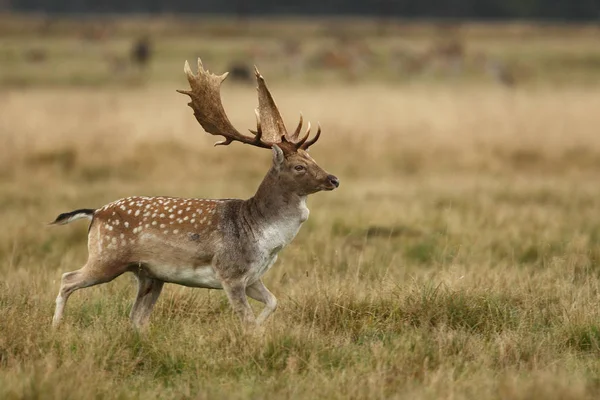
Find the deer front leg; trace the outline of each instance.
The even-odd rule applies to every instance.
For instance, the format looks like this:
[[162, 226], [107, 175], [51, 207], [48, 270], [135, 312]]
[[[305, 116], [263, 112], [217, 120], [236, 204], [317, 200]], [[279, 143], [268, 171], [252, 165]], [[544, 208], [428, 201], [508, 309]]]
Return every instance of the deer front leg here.
[[232, 307], [245, 325], [254, 325], [256, 321], [254, 314], [247, 300], [245, 283], [241, 280], [235, 280], [237, 281], [222, 282], [223, 289], [226, 293]]
[[275, 296], [267, 289], [262, 280], [259, 280], [250, 285], [246, 289], [246, 294], [250, 297], [265, 304], [265, 306], [263, 310], [258, 317], [256, 321], [257, 325], [261, 324], [276, 310], [277, 306], [277, 300]]
[[138, 281], [138, 290], [136, 300], [131, 310], [130, 317], [135, 329], [140, 330], [144, 328], [147, 324], [152, 310], [160, 294], [164, 284], [164, 282], [151, 278], [142, 273], [136, 274]]

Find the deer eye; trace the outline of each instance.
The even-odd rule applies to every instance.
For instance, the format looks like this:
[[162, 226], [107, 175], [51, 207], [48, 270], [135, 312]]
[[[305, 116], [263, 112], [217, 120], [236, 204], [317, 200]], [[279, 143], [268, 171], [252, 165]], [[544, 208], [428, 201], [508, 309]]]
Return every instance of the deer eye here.
[[304, 171], [305, 169], [306, 168], [302, 165], [296, 165], [294, 168], [295, 170], [301, 172], [299, 171]]

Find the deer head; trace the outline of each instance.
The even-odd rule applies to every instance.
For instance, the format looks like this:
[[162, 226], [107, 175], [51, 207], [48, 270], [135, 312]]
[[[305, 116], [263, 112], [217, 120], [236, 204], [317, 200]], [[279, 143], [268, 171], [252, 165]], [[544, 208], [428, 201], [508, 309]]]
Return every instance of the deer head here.
[[277, 175], [279, 185], [288, 191], [303, 196], [323, 190], [333, 190], [339, 186], [339, 180], [322, 169], [308, 153], [309, 147], [316, 143], [322, 133], [319, 125], [314, 137], [309, 140], [311, 126], [309, 122], [305, 134], [301, 137], [303, 122], [302, 114], [294, 132], [288, 133], [279, 111], [267, 87], [264, 78], [255, 67], [255, 73], [258, 85], [258, 107], [255, 111], [257, 123], [257, 130], [250, 130], [253, 136], [243, 135], [230, 122], [223, 107], [219, 88], [229, 73], [218, 75], [213, 74], [203, 68], [202, 62], [198, 58], [198, 74], [194, 74], [186, 60], [184, 68], [191, 90], [178, 90], [178, 92], [189, 96], [192, 100], [188, 104], [192, 109], [197, 120], [206, 132], [213, 135], [223, 136], [225, 140], [215, 143], [215, 146], [228, 145], [235, 141], [261, 148], [271, 148], [273, 152], [273, 163], [270, 173]]

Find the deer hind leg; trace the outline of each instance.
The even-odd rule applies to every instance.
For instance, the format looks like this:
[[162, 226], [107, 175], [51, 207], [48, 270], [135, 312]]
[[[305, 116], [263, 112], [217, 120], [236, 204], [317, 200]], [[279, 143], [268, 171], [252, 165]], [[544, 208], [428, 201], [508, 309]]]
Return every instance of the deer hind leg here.
[[125, 272], [125, 268], [102, 268], [89, 262], [85, 266], [78, 270], [62, 274], [61, 284], [58, 295], [56, 299], [56, 306], [53, 321], [53, 327], [58, 326], [61, 320], [67, 300], [74, 291], [99, 284], [108, 282]]
[[246, 293], [249, 297], [265, 304], [263, 311], [261, 312], [255, 322], [259, 325], [263, 323], [277, 308], [277, 300], [275, 296], [268, 290], [261, 280], [259, 280], [250, 285], [246, 289]]
[[143, 328], [147, 323], [153, 308], [163, 288], [164, 282], [150, 278], [142, 273], [138, 273], [136, 276], [138, 280], [138, 290], [136, 299], [130, 314], [130, 318], [135, 328], [139, 330]]

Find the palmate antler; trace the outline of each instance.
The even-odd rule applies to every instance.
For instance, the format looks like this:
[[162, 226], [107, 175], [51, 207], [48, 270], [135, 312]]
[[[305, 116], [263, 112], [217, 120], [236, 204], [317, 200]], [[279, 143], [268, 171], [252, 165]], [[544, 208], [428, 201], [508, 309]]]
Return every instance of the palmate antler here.
[[303, 138], [299, 139], [303, 121], [302, 114], [296, 129], [291, 135], [287, 133], [283, 120], [262, 76], [255, 67], [255, 72], [258, 85], [258, 107], [255, 111], [257, 122], [257, 130], [249, 130], [254, 136], [247, 136], [236, 130], [229, 120], [223, 107], [220, 94], [220, 86], [227, 77], [228, 73], [219, 76], [211, 73], [203, 68], [202, 61], [198, 58], [198, 75], [193, 74], [187, 61], [185, 62], [184, 71], [186, 73], [191, 90], [176, 90], [180, 93], [188, 95], [191, 99], [189, 106], [193, 109], [195, 117], [207, 133], [223, 136], [225, 140], [215, 143], [215, 145], [228, 145], [235, 141], [263, 148], [271, 148], [274, 144], [278, 144], [286, 151], [296, 151], [300, 149], [306, 150], [319, 139], [321, 132], [320, 125], [316, 134], [312, 139], [308, 140], [310, 133], [310, 122]]

